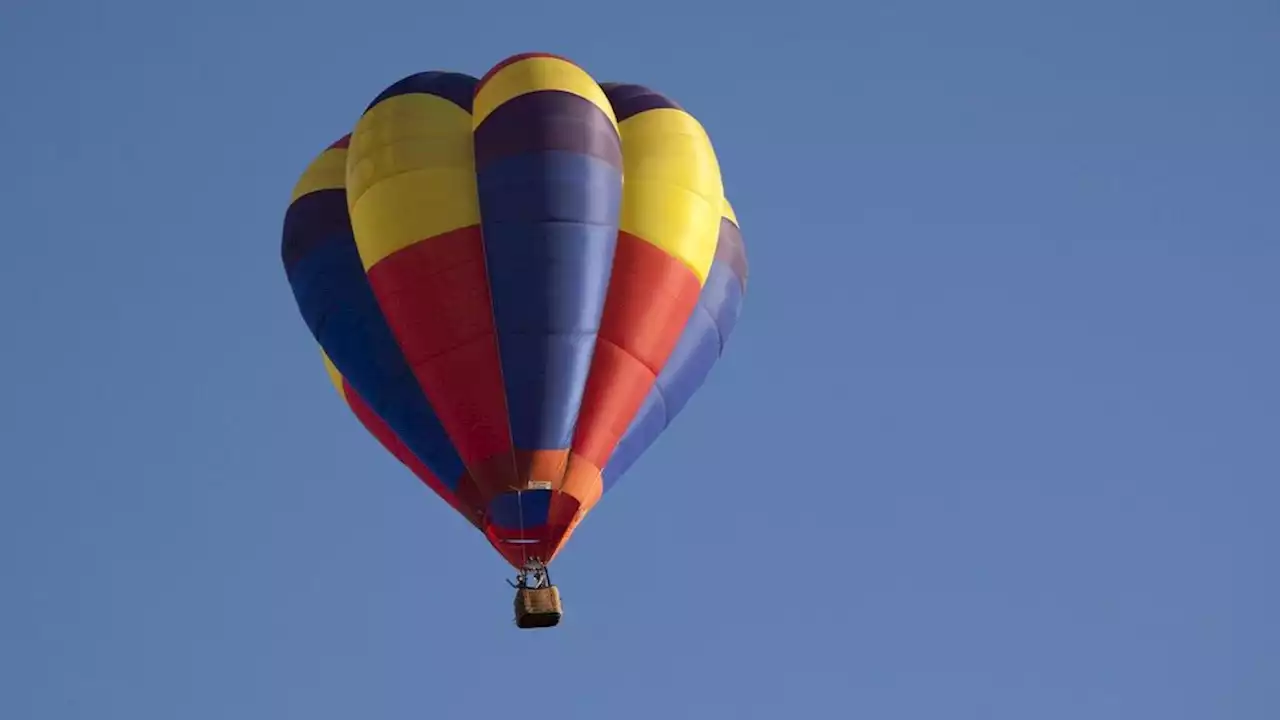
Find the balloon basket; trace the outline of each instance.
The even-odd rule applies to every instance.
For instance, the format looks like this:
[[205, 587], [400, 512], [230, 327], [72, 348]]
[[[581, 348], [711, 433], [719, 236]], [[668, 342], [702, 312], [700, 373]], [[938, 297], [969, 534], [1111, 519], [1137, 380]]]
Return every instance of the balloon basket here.
[[552, 585], [547, 585], [540, 587], [518, 587], [514, 602], [516, 626], [522, 629], [548, 628], [558, 625], [562, 617], [563, 611], [558, 588]]

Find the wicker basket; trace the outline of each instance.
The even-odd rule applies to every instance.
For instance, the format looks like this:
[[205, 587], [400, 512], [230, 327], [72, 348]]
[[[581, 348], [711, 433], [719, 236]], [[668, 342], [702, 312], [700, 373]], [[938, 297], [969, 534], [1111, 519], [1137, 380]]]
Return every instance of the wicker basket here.
[[559, 592], [555, 585], [536, 588], [518, 588], [514, 601], [515, 619], [517, 626], [524, 629], [554, 627], [560, 622], [563, 612]]

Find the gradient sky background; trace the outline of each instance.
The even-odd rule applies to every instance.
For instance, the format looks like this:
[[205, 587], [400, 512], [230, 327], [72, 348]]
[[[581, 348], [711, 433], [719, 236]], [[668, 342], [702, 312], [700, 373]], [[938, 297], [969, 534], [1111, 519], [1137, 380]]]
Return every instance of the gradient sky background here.
[[[16, 2], [0, 11], [0, 132], [6, 140], [0, 187], [5, 253], [0, 280], [0, 716], [8, 720], [305, 720], [433, 718], [865, 718], [879, 720], [1272, 720], [1280, 716], [1280, 381], [1280, 218], [1279, 4], [1257, 2], [670, 2], [358, 2]], [[747, 239], [753, 272], [744, 314], [725, 358], [676, 424], [594, 512], [555, 565], [569, 615], [557, 631], [526, 633], [513, 628], [503, 560], [368, 437], [336, 397], [295, 307], [279, 259], [280, 225], [296, 175], [389, 83], [424, 68], [482, 73], [505, 56], [528, 49], [566, 54], [599, 79], [647, 83], [675, 97], [710, 129]]]

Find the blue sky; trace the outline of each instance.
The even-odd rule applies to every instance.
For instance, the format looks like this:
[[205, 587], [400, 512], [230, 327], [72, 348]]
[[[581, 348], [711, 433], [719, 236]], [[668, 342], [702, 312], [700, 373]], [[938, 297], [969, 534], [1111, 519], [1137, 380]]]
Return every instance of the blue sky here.
[[[7, 258], [0, 266], [0, 716], [16, 720], [374, 718], [571, 718], [838, 718], [989, 720], [1271, 719], [1280, 716], [1280, 587], [1274, 554], [1280, 542], [1280, 349], [1279, 97], [1280, 7], [1271, 2], [1127, 2], [605, 3], [230, 2], [18, 3], [0, 21], [0, 131], [8, 140], [0, 182]], [[295, 177], [390, 82], [419, 69], [456, 69], [479, 75], [505, 56], [530, 49], [569, 55], [597, 78], [647, 83], [676, 98], [712, 132], [753, 267], [746, 307], [724, 361], [672, 428], [593, 513], [556, 564], [569, 615], [557, 631], [523, 634], [512, 627], [504, 561], [366, 435], [331, 390], [278, 260], [281, 221]]]

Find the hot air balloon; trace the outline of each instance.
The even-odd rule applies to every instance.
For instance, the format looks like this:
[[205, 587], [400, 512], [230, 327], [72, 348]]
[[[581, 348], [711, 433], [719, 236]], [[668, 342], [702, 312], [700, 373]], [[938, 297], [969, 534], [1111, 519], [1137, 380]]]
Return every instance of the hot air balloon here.
[[351, 131], [317, 156], [296, 184], [283, 226], [282, 259], [297, 306], [341, 395], [371, 435], [480, 531], [516, 570], [516, 616], [520, 628], [558, 625], [563, 609], [547, 569], [583, 518], [668, 426], [707, 377], [735, 326], [745, 294], [747, 261], [735, 214], [725, 198], [718, 161], [702, 124], [668, 97], [640, 85], [597, 82], [572, 61], [532, 52], [505, 59], [480, 78], [454, 72], [423, 72], [400, 79], [375, 97]]

